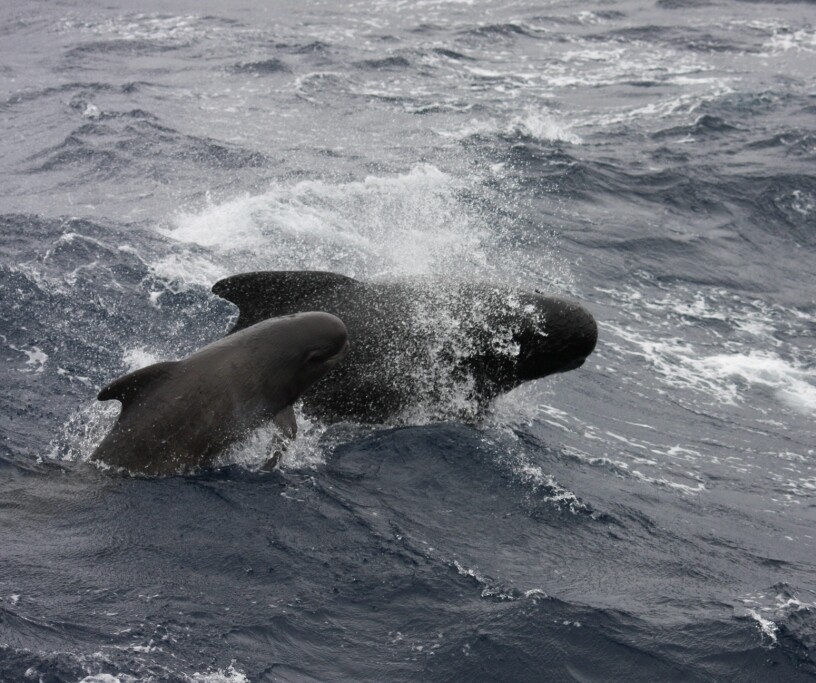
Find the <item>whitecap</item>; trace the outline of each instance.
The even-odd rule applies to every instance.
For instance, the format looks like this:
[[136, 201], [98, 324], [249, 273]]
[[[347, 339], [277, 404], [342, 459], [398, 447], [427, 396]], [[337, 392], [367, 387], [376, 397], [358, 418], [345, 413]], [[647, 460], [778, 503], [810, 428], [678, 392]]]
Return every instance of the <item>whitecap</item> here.
[[[816, 370], [801, 367], [772, 353], [752, 352], [747, 354], [719, 354], [703, 358], [698, 361], [701, 368], [709, 371], [710, 376], [723, 380], [738, 378], [751, 385], [765, 386], [771, 388], [778, 399], [793, 409], [808, 414], [816, 412]], [[725, 383], [728, 392], [733, 396], [739, 395], [739, 389], [735, 383]]]

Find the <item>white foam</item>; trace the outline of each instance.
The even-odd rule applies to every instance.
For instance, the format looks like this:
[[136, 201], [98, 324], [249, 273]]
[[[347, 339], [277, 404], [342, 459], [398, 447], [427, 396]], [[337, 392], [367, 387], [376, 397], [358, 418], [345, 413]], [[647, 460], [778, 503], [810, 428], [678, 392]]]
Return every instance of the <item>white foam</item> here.
[[[116, 401], [95, 401], [72, 414], [63, 426], [60, 434], [49, 443], [44, 456], [52, 459], [82, 462], [87, 461], [94, 449], [110, 429], [120, 411], [120, 404]], [[131, 372], [153, 364], [160, 360], [150, 351], [143, 347], [134, 347], [123, 352], [123, 359], [127, 366], [127, 371]], [[72, 380], [77, 379], [87, 385], [91, 384], [88, 378], [71, 376], [68, 372], [60, 368], [58, 372]]]
[[747, 613], [757, 624], [762, 634], [769, 639], [770, 643], [775, 645], [777, 642], [777, 637], [779, 629], [775, 622], [763, 616], [756, 610], [748, 610]]
[[[642, 356], [670, 386], [694, 389], [721, 403], [734, 404], [748, 399], [752, 390], [763, 387], [771, 389], [775, 398], [787, 407], [809, 414], [816, 411], [816, 370], [801, 362], [796, 357], [786, 358], [782, 355], [796, 354], [796, 349], [785, 348], [774, 333], [799, 334], [802, 324], [812, 322], [812, 316], [796, 310], [768, 304], [758, 300], [745, 301], [723, 290], [714, 289], [705, 293], [674, 291], [662, 297], [645, 298], [637, 291], [601, 290], [612, 295], [626, 310], [635, 324], [599, 323], [613, 334], [603, 342], [611, 351]], [[720, 328], [710, 326], [708, 339], [700, 340], [700, 320], [720, 323]], [[642, 330], [645, 312], [658, 312], [660, 318], [647, 330]], [[665, 336], [667, 330], [677, 331], [679, 326], [693, 329], [693, 335]], [[769, 341], [777, 347], [774, 351], [756, 351], [757, 339], [766, 345]], [[725, 341], [720, 331], [724, 324], [733, 330]], [[745, 334], [751, 337], [748, 350], [743, 350]], [[712, 348], [719, 349], [718, 353], [705, 353]], [[619, 344], [614, 337], [624, 340], [627, 344]]]
[[540, 466], [529, 463], [520, 463], [514, 473], [521, 478], [522, 482], [532, 487], [535, 492], [545, 488], [550, 492], [546, 499], [557, 505], [565, 505], [573, 514], [590, 511], [586, 505], [580, 501], [576, 494], [560, 485], [552, 475], [545, 473]]
[[632, 476], [642, 481], [662, 487], [673, 489], [689, 495], [699, 493], [706, 489], [705, 485], [700, 481], [694, 486], [670, 480], [664, 477], [653, 477], [646, 475], [640, 471], [631, 469], [630, 471]]
[[545, 142], [564, 142], [577, 145], [583, 142], [582, 138], [572, 131], [572, 125], [553, 113], [544, 111], [529, 110], [523, 114], [514, 116], [508, 121], [498, 121], [494, 119], [473, 119], [451, 134], [441, 133], [445, 135], [451, 135], [458, 139], [464, 139], [477, 135], [519, 135]]
[[182, 16], [171, 16], [156, 14], [141, 13], [121, 16], [101, 21], [82, 21], [67, 19], [61, 23], [60, 29], [66, 31], [78, 31], [98, 36], [110, 37], [127, 41], [146, 41], [169, 42], [176, 44], [183, 44], [202, 36], [204, 32], [218, 31], [218, 27], [205, 27], [200, 18], [194, 15]]
[[71, 382], [77, 381], [91, 388], [92, 384], [91, 379], [88, 377], [74, 374], [62, 367], [57, 367], [57, 374], [67, 379]]
[[572, 131], [570, 125], [552, 115], [541, 112], [529, 112], [524, 115], [513, 119], [510, 125], [513, 130], [523, 135], [528, 135], [539, 140], [565, 142], [576, 145], [584, 141]]
[[84, 462], [88, 461], [92, 452], [112, 426], [120, 411], [120, 404], [116, 401], [99, 402], [95, 401], [72, 415], [62, 428], [61, 433], [50, 442], [45, 453], [45, 457], [57, 460]]
[[[518, 284], [519, 280], [544, 282], [549, 290], [569, 289], [571, 264], [558, 257], [555, 233], [546, 233], [537, 249], [524, 248], [509, 237], [514, 228], [511, 222], [520, 207], [493, 184], [493, 174], [486, 167], [483, 179], [491, 181], [486, 188], [479, 176], [457, 177], [429, 164], [421, 164], [400, 175], [372, 176], [349, 182], [332, 183], [327, 180], [276, 181], [263, 194], [241, 196], [216, 204], [208, 203], [199, 210], [179, 213], [171, 223], [158, 230], [176, 242], [169, 253], [150, 265], [152, 273], [172, 288], [206, 286], [232, 273], [256, 270], [327, 270], [366, 280], [427, 275], [449, 280], [454, 273], [457, 279], [479, 279]], [[473, 193], [483, 197], [484, 202], [472, 202]]]
[[[807, 414], [816, 413], [816, 370], [799, 367], [771, 353], [752, 352], [748, 354], [719, 354], [701, 359], [698, 364], [722, 381], [736, 376], [749, 384], [770, 387], [778, 399], [790, 407]], [[733, 395], [739, 394], [739, 389], [734, 383], [725, 384]]]
[[697, 80], [705, 77], [699, 75], [712, 71], [713, 67], [702, 60], [700, 56], [668, 48], [639, 42], [624, 44], [617, 40], [599, 41], [576, 38], [571, 41], [572, 48], [558, 55], [543, 68], [540, 75], [545, 86], [564, 88], [579, 86], [595, 87], [633, 82], [675, 83], [679, 80], [688, 84], [689, 77]]
[[764, 47], [773, 55], [777, 55], [792, 50], [810, 52], [816, 51], [816, 32], [811, 29], [804, 29], [792, 30], [785, 28], [776, 31], [770, 40], [765, 43]]
[[476, 569], [466, 567], [456, 560], [451, 563], [459, 575], [474, 579], [482, 588], [481, 597], [503, 600], [515, 600], [519, 597], [515, 592], [499, 584], [490, 577], [483, 574]]
[[211, 282], [226, 271], [304, 268], [340, 271], [353, 276], [402, 275], [476, 271], [484, 268], [487, 259], [481, 248], [482, 231], [473, 213], [459, 199], [460, 181], [431, 165], [422, 163], [403, 175], [386, 177], [370, 176], [361, 181], [333, 184], [322, 181], [302, 181], [295, 184], [275, 183], [265, 194], [239, 197], [196, 213], [180, 213], [174, 226], [162, 232], [176, 241], [207, 248], [195, 254], [202, 261], [192, 266], [177, 255], [153, 267], [166, 276], [190, 277], [190, 270]]
[[194, 673], [188, 679], [193, 683], [250, 683], [250, 679], [243, 673], [237, 670], [233, 664], [226, 669], [203, 673]]
[[[700, 107], [708, 102], [714, 101], [733, 91], [730, 79], [722, 77], [704, 79], [696, 78], [694, 82], [708, 86], [703, 92], [687, 93], [676, 96], [669, 96], [639, 106], [619, 108], [602, 114], [590, 115], [585, 116], [585, 123], [606, 127], [634, 121], [643, 122], [648, 126], [654, 121], [681, 116], [688, 118], [697, 111]], [[671, 80], [676, 83], [682, 82], [687, 88], [691, 77], [678, 75]]]
[[808, 216], [814, 213], [816, 206], [816, 199], [811, 193], [805, 194], [802, 190], [796, 189], [791, 194], [793, 198], [793, 201], [791, 206], [795, 211], [803, 216]]
[[186, 253], [170, 253], [162, 257], [150, 265], [150, 271], [156, 278], [165, 283], [167, 288], [171, 291], [195, 285], [203, 286], [209, 288], [214, 282], [232, 273], [229, 269], [212, 257], [190, 252]]
[[307, 101], [314, 103], [319, 103], [318, 95], [325, 95], [327, 91], [336, 90], [349, 90], [351, 87], [351, 80], [344, 74], [337, 72], [313, 72], [302, 75], [296, 78], [294, 86], [298, 96]]
[[[542, 467], [531, 460], [527, 453], [513, 443], [507, 443], [507, 437], [515, 441], [514, 435], [505, 428], [503, 428], [499, 439], [495, 445], [497, 449], [495, 460], [498, 465], [509, 470], [513, 479], [527, 489], [527, 496], [536, 501], [541, 500], [551, 503], [556, 507], [568, 510], [574, 514], [591, 512], [591, 508], [582, 502], [576, 494], [559, 484], [554, 476], [544, 471]], [[488, 444], [491, 440], [486, 436], [483, 441]]]
[[[314, 469], [325, 465], [328, 446], [323, 442], [327, 427], [320, 423], [314, 422], [303, 416], [300, 411], [300, 405], [295, 406], [298, 434], [294, 440], [285, 444], [278, 467], [284, 470], [295, 470]], [[261, 471], [275, 451], [280, 451], [283, 444], [281, 433], [272, 422], [253, 430], [246, 438], [235, 444], [217, 459], [217, 465], [235, 464], [251, 471]]]
[[92, 103], [88, 103], [82, 113], [82, 117], [90, 119], [96, 119], [100, 117], [102, 113], [98, 106]]
[[43, 371], [45, 364], [49, 357], [43, 350], [36, 346], [31, 346], [31, 349], [17, 349], [19, 350], [27, 355], [26, 365], [30, 367], [30, 372], [41, 373]]
[[4, 343], [11, 349], [28, 357], [25, 363], [27, 369], [20, 370], [21, 372], [42, 373], [49, 356], [45, 353], [39, 347], [32, 345], [28, 348], [17, 346], [9, 342], [5, 335], [0, 335]]
[[[232, 664], [227, 668], [203, 673], [181, 674], [190, 683], [251, 683], [249, 678]], [[152, 676], [148, 679], [137, 678], [127, 674], [120, 674], [113, 675], [104, 673], [87, 676], [78, 683], [144, 683], [148, 680], [153, 681]]]
[[[734, 607], [736, 617], [749, 618], [756, 622], [764, 640], [767, 639], [768, 646], [773, 646], [777, 644], [780, 629], [778, 624], [789, 622], [796, 623], [801, 617], [800, 613], [812, 614], [816, 607], [816, 602], [807, 602], [794, 595], [791, 587], [783, 583], [771, 587], [768, 591], [749, 594], [738, 598]], [[794, 539], [786, 536], [789, 541]]]
[[155, 354], [143, 347], [134, 347], [123, 352], [123, 359], [128, 367], [128, 373], [137, 370], [159, 362], [159, 360]]
[[486, 79], [504, 79], [508, 74], [493, 70], [489, 70], [484, 68], [467, 66], [466, 70], [473, 75], [479, 78]]

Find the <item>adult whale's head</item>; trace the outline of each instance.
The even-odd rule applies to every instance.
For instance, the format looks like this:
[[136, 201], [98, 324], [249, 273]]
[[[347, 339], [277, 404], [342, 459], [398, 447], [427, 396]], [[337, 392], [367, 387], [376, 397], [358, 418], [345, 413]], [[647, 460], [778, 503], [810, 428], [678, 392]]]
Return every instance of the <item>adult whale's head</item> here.
[[494, 396], [529, 381], [575, 369], [581, 366], [594, 349], [597, 341], [597, 325], [592, 315], [580, 304], [565, 298], [534, 292], [481, 285], [466, 286], [456, 307], [465, 323], [465, 331], [472, 340], [469, 354], [463, 354], [465, 365], [471, 368], [480, 392], [488, 396]]
[[520, 319], [521, 325], [516, 337], [519, 347], [516, 373], [519, 383], [578, 368], [594, 350], [597, 340], [597, 325], [593, 316], [581, 305], [568, 299], [535, 293], [520, 296], [522, 309], [531, 312]]

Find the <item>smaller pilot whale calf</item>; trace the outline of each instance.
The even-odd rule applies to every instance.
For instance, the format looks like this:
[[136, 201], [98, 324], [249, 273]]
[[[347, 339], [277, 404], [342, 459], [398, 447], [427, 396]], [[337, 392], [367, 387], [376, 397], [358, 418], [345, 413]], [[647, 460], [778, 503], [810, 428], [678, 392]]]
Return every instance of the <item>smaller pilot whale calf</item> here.
[[327, 312], [306, 312], [265, 320], [208, 345], [182, 360], [158, 363], [123, 376], [102, 389], [97, 398], [102, 401], [116, 399], [122, 402], [121, 413], [112, 429], [90, 457], [133, 474], [164, 475], [186, 472], [211, 465], [225, 448], [272, 419], [287, 439], [294, 438], [297, 429], [292, 405], [306, 389], [329, 372], [346, 355], [347, 332], [343, 321]]

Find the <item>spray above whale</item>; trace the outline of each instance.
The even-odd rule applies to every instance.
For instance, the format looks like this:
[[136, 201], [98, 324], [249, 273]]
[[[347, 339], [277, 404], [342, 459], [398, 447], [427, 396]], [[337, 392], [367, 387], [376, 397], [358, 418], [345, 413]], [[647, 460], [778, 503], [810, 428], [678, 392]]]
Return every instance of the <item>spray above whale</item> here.
[[474, 418], [484, 412], [495, 397], [523, 383], [579, 367], [592, 352], [597, 340], [597, 325], [592, 315], [578, 303], [564, 298], [484, 283], [450, 283], [420, 279], [392, 282], [364, 282], [338, 274], [319, 271], [269, 271], [238, 274], [218, 281], [211, 291], [238, 306], [240, 313], [230, 335], [266, 319], [307, 310], [322, 310], [342, 318], [348, 330], [350, 350], [343, 363], [331, 375], [314, 384], [303, 396], [303, 411], [324, 421], [387, 422], [411, 417], [413, 409], [438, 418]]

